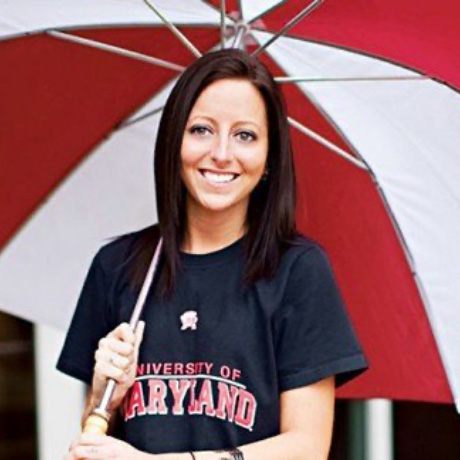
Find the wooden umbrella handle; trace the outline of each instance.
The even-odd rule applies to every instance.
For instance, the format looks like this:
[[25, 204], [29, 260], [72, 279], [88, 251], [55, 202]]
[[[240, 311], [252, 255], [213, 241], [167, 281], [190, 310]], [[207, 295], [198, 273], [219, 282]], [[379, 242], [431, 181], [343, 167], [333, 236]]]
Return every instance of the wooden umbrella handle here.
[[94, 411], [86, 418], [84, 426], [82, 432], [85, 433], [91, 433], [103, 435], [107, 434], [109, 423], [109, 417], [98, 413]]

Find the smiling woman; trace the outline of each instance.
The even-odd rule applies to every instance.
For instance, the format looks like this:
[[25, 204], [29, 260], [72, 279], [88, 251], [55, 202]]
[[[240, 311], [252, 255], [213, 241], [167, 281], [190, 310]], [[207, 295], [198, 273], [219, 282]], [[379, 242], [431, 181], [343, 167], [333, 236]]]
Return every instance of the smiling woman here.
[[[291, 142], [282, 94], [267, 69], [258, 60], [239, 50], [228, 49], [204, 55], [184, 72], [170, 94], [161, 118], [155, 149], [155, 179], [159, 225], [158, 231], [163, 236], [165, 265], [159, 282], [162, 293], [171, 292], [175, 284], [180, 249], [190, 252], [204, 253], [227, 246], [245, 234], [247, 238], [247, 258], [244, 273], [245, 280], [251, 282], [261, 277], [273, 275], [279, 263], [283, 247], [295, 238], [295, 178]], [[142, 281], [156, 237], [152, 228], [150, 236], [136, 246], [140, 253], [134, 277], [139, 285]], [[220, 212], [194, 212], [190, 213], [187, 208], [200, 202], [195, 192], [205, 189], [206, 185], [207, 195], [200, 195], [204, 199], [212, 197], [222, 203], [228, 202]], [[227, 187], [217, 188], [216, 181], [225, 179], [209, 176], [224, 171], [241, 174]]]
[[[155, 179], [159, 224], [121, 237], [103, 247], [95, 257], [84, 285], [57, 368], [90, 384], [84, 417], [100, 402], [108, 377], [118, 381], [110, 406], [118, 421], [113, 437], [82, 435], [72, 444], [66, 460], [83, 459], [245, 460], [327, 459], [333, 421], [334, 389], [361, 373], [368, 366], [349, 321], [326, 254], [314, 240], [298, 233], [295, 226], [295, 181], [292, 150], [283, 99], [270, 73], [257, 59], [240, 50], [228, 49], [202, 56], [182, 74], [167, 101], [159, 127], [155, 149]], [[139, 328], [134, 332], [126, 325], [151, 258], [160, 236], [164, 243], [154, 288], [147, 299]]]

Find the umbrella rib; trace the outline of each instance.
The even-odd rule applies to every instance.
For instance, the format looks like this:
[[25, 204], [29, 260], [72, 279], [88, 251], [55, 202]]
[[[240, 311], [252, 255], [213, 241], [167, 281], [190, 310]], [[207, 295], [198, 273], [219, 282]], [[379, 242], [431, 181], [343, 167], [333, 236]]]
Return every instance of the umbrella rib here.
[[282, 29], [275, 34], [265, 43], [255, 50], [252, 54], [252, 56], [256, 56], [259, 54], [281, 36], [284, 34], [310, 13], [314, 11], [324, 0], [313, 0], [312, 2], [287, 23], [285, 25]]
[[292, 126], [296, 128], [301, 132], [309, 137], [327, 148], [358, 167], [367, 171], [369, 171], [368, 166], [362, 161], [356, 158], [338, 146], [314, 131], [308, 128], [296, 120], [291, 117], [288, 117], [288, 121]]
[[317, 77], [319, 78], [309, 77], [285, 76], [274, 77], [275, 81], [278, 83], [305, 82], [337, 82], [360, 81], [384, 81], [417, 80], [429, 80], [430, 78], [426, 76], [399, 76], [381, 76], [359, 77]]
[[160, 12], [149, 0], [143, 0], [146, 5], [154, 12], [180, 41], [198, 58], [202, 56], [202, 54], [185, 35]]
[[220, 34], [221, 38], [221, 49], [225, 49], [225, 24], [226, 8], [226, 4], [225, 0], [221, 0], [220, 3], [221, 7], [220, 8], [221, 28]]
[[244, 49], [244, 44], [243, 40], [245, 36], [249, 29], [248, 26], [243, 23], [239, 23], [237, 27], [237, 31], [234, 37], [233, 43], [232, 43], [231, 47], [234, 48], [240, 48]]
[[[401, 67], [417, 74], [422, 75], [420, 70], [410, 66], [406, 63], [404, 64], [388, 57], [379, 56], [378, 57], [369, 52], [354, 48], [348, 48], [345, 46], [310, 38], [286, 34], [285, 38], [302, 42], [303, 43], [308, 43], [317, 44], [344, 51], [349, 52], [368, 57], [397, 66]], [[445, 86], [449, 89], [460, 94], [460, 90], [445, 80], [442, 80], [438, 77], [424, 73], [423, 77], [441, 84]], [[253, 26], [252, 31], [258, 31], [267, 33], [267, 30], [254, 27]]]
[[117, 46], [104, 43], [94, 40], [54, 30], [51, 30], [46, 32], [55, 38], [77, 43], [83, 45], [106, 51], [119, 55], [135, 59], [147, 63], [156, 65], [180, 72], [185, 71], [185, 67], [171, 62], [141, 53], [125, 49]]
[[119, 125], [116, 129], [117, 131], [124, 128], [141, 121], [160, 112], [164, 109], [164, 105], [154, 109], [144, 114], [134, 118], [128, 119], [121, 123]]

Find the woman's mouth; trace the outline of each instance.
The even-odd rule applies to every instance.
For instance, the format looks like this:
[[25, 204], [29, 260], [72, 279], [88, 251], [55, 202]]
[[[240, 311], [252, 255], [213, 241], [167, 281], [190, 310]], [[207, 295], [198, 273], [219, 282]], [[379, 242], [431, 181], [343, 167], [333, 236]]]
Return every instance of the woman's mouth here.
[[209, 182], [216, 184], [224, 184], [229, 183], [235, 180], [241, 174], [230, 172], [217, 172], [204, 169], [200, 169], [199, 171], [202, 176]]

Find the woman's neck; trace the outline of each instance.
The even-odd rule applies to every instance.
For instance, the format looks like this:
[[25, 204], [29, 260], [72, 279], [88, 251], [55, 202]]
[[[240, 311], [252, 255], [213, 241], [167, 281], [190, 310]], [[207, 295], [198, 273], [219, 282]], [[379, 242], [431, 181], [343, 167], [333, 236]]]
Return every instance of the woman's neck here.
[[202, 254], [216, 251], [230, 245], [244, 235], [246, 231], [246, 209], [243, 213], [241, 209], [233, 208], [223, 211], [214, 212], [189, 205], [187, 211], [187, 227], [183, 243], [181, 249], [185, 252], [196, 254]]

